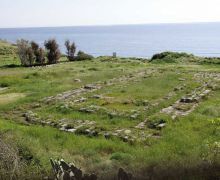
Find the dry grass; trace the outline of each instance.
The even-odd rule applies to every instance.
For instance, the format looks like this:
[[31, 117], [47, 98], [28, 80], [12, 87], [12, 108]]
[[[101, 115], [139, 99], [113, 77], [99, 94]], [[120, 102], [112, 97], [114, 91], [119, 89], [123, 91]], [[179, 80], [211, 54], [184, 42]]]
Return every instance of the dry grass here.
[[25, 97], [25, 94], [21, 93], [7, 93], [9, 94], [4, 94], [0, 95], [0, 105], [3, 105], [11, 103], [18, 100], [19, 99]]
[[20, 167], [20, 160], [18, 155], [18, 151], [8, 144], [7, 144], [0, 139], [0, 173], [3, 177], [3, 179], [5, 178], [10, 179], [14, 179], [18, 176]]

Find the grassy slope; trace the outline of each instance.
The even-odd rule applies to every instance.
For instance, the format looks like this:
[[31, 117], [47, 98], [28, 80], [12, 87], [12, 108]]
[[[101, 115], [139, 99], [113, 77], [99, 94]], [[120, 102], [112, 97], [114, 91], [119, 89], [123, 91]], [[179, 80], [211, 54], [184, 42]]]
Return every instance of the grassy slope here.
[[[220, 162], [220, 156], [214, 152], [215, 148], [213, 144], [220, 140], [219, 124], [213, 124], [210, 120], [219, 118], [220, 90], [216, 90], [211, 96], [200, 104], [193, 113], [185, 117], [180, 117], [176, 121], [172, 121], [170, 117], [165, 116], [158, 113], [161, 108], [171, 104], [198, 85], [192, 81], [193, 74], [198, 71], [219, 71], [219, 67], [211, 65], [194, 65], [172, 64], [160, 65], [127, 60], [104, 61], [97, 59], [91, 61], [67, 63], [60, 64], [45, 68], [24, 68], [20, 67], [14, 68], [8, 68], [3, 66], [7, 64], [16, 62], [14, 58], [11, 54], [0, 56], [0, 84], [10, 87], [0, 93], [0, 101], [7, 95], [19, 93], [26, 97], [17, 98], [7, 103], [0, 103], [0, 112], [2, 115], [0, 122], [0, 132], [2, 139], [13, 144], [28, 153], [20, 153], [24, 158], [29, 155], [33, 156], [30, 166], [39, 168], [39, 175], [50, 172], [50, 168], [48, 160], [50, 157], [57, 158], [63, 158], [69, 161], [73, 161], [79, 166], [88, 171], [92, 171], [99, 172], [99, 177], [106, 173], [111, 174], [116, 173], [117, 167], [123, 166], [138, 174], [138, 172], [150, 174], [154, 172], [163, 178], [171, 174], [176, 175], [180, 179], [185, 169], [197, 171], [201, 179], [206, 177], [199, 170], [200, 166], [211, 167]], [[92, 138], [65, 133], [49, 127], [35, 126], [27, 126], [21, 123], [17, 123], [17, 119], [11, 114], [18, 109], [27, 108], [32, 102], [36, 102], [44, 97], [50, 96], [67, 90], [74, 89], [86, 84], [99, 81], [103, 81], [138, 71], [148, 69], [156, 69], [157, 72], [161, 71], [161, 73], [146, 79], [141, 79], [141, 82], [130, 82], [126, 84], [112, 86], [107, 88], [103, 88], [95, 93], [115, 97], [113, 102], [106, 105], [106, 109], [115, 109], [119, 111], [138, 110], [142, 112], [140, 117], [134, 120], [127, 118], [117, 117], [112, 120], [104, 114], [85, 114], [72, 110], [65, 112], [60, 111], [57, 105], [46, 106], [37, 110], [38, 113], [43, 116], [51, 116], [55, 119], [59, 119], [64, 117], [74, 119], [88, 119], [95, 120], [102, 127], [111, 129], [117, 127], [131, 127], [140, 122], [146, 117], [156, 119], [163, 117], [167, 119], [168, 123], [167, 127], [159, 133], [162, 135], [160, 139], [151, 138], [147, 139], [145, 143], [139, 143], [132, 145], [123, 142], [117, 139], [107, 140], [103, 138]], [[160, 100], [181, 83], [177, 80], [183, 77], [187, 79], [186, 83], [188, 88], [182, 92], [177, 93], [174, 97], [166, 101]], [[145, 112], [142, 106], [138, 106], [131, 103], [123, 103], [124, 100], [144, 100], [148, 100], [151, 104], [159, 102], [159, 105]], [[100, 105], [102, 104], [101, 100], [90, 100], [79, 106], [83, 107], [91, 104]], [[81, 83], [74, 82], [74, 79], [82, 79]], [[177, 71], [185, 72], [178, 75]], [[44, 167], [47, 171], [41, 171]], [[206, 171], [206, 175], [211, 175]]]

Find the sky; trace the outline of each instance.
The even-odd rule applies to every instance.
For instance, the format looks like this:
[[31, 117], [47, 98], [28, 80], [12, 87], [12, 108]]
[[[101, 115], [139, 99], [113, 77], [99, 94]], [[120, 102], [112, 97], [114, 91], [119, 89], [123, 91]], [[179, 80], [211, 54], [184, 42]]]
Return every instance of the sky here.
[[166, 23], [175, 23], [198, 22], [220, 22], [220, 0], [0, 0], [0, 28], [17, 27], [45, 27], [68, 26], [95, 25], [107, 25], [130, 24]]

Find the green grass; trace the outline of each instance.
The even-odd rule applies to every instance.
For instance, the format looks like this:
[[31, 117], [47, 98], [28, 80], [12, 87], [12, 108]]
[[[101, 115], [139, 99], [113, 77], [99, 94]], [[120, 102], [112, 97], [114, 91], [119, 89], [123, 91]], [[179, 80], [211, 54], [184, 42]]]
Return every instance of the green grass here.
[[[174, 120], [168, 115], [160, 113], [161, 109], [170, 106], [183, 96], [191, 92], [197, 87], [201, 86], [201, 82], [195, 80], [194, 75], [199, 72], [213, 72], [220, 73], [218, 65], [195, 63], [177, 63], [161, 64], [122, 58], [115, 59], [108, 57], [95, 58], [91, 61], [65, 62], [51, 66], [45, 67], [24, 68], [19, 66], [9, 68], [10, 64], [20, 65], [16, 56], [14, 59], [14, 47], [1, 41], [0, 46], [10, 50], [4, 50], [5, 54], [0, 55], [0, 136], [3, 141], [18, 149], [18, 156], [28, 165], [20, 172], [27, 177], [31, 177], [33, 170], [37, 168], [36, 179], [51, 175], [51, 170], [49, 162], [49, 158], [63, 158], [69, 162], [73, 162], [87, 172], [97, 172], [101, 178], [115, 175], [118, 168], [123, 167], [131, 171], [138, 177], [147, 177], [151, 175], [157, 179], [205, 179], [211, 176], [215, 177], [219, 176], [217, 169], [220, 163], [220, 147], [218, 146], [220, 137], [218, 120], [220, 115], [220, 92], [218, 88], [208, 97], [201, 102], [192, 113], [184, 117], [179, 117]], [[88, 120], [96, 122], [96, 129], [103, 129], [107, 131], [114, 131], [120, 129], [132, 129], [132, 135], [140, 137], [144, 132], [148, 137], [130, 144], [125, 142], [118, 138], [91, 137], [63, 132], [51, 127], [27, 124], [21, 115], [29, 110], [33, 111], [43, 118], [58, 121], [62, 119], [68, 119], [69, 123], [74, 124], [76, 120]], [[49, 104], [41, 102], [43, 98], [56, 95], [62, 92], [79, 88], [90, 83], [102, 82], [102, 88], [93, 92], [88, 92], [77, 97], [59, 101]], [[166, 127], [161, 130], [146, 128], [142, 130], [138, 130], [133, 127], [146, 119], [150, 122], [166, 121]], [[135, 76], [139, 72], [147, 72], [143, 76], [110, 85], [105, 85], [109, 80], [131, 75]], [[81, 107], [97, 106], [101, 108], [92, 114], [80, 112]], [[88, 98], [84, 103], [72, 103], [81, 97]], [[90, 98], [97, 94], [108, 98], [100, 99]], [[135, 112], [139, 112], [137, 118], [130, 118]], [[118, 114], [112, 118], [109, 114], [113, 112]], [[184, 88], [176, 91], [174, 89], [180, 86]], [[200, 172], [204, 168], [209, 168], [206, 172]], [[74, 80], [80, 79], [81, 83]], [[33, 106], [40, 103], [39, 107]], [[66, 109], [62, 107], [68, 105]]]

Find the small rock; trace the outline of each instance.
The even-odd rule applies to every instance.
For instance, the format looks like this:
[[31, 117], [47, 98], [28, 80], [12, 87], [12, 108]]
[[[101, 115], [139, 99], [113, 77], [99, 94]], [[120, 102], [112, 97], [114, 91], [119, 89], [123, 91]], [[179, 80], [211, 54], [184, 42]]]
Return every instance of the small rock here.
[[138, 114], [134, 114], [130, 116], [130, 118], [135, 119], [140, 115]]
[[120, 129], [115, 131], [118, 133], [124, 132], [123, 131], [123, 129]]
[[100, 95], [95, 95], [90, 98], [98, 99], [101, 99], [103, 97]]
[[91, 131], [92, 132], [88, 135], [95, 137], [96, 137], [100, 134], [96, 131], [95, 130]]
[[163, 124], [160, 124], [156, 127], [160, 130], [166, 126], [166, 123], [161, 123]]
[[174, 91], [178, 91], [183, 90], [183, 87], [176, 87], [175, 86]]
[[124, 136], [120, 138], [125, 142], [128, 142], [129, 141], [129, 137], [128, 136]]
[[[67, 129], [68, 125], [69, 124], [62, 124], [60, 129], [61, 131], [65, 131]], [[47, 123], [47, 122], [46, 121], [46, 123]]]
[[96, 86], [91, 84], [92, 85], [85, 85], [84, 88], [85, 89], [91, 90], [96, 89], [98, 88]]
[[42, 106], [38, 103], [37, 103], [33, 105], [33, 108], [38, 108]]
[[104, 136], [106, 139], [110, 139], [111, 135], [109, 133], [105, 133]]
[[81, 107], [80, 112], [89, 113], [94, 113], [95, 111], [91, 109], [83, 108], [82, 109]]
[[108, 115], [110, 118], [111, 119], [117, 116], [117, 113], [113, 112], [109, 112]]
[[196, 102], [196, 100], [190, 97], [183, 97], [185, 98], [181, 98], [180, 102], [183, 103], [192, 103]]
[[91, 130], [90, 129], [86, 129], [85, 132], [86, 134], [90, 134], [91, 132]]
[[181, 78], [177, 79], [180, 81], [185, 81], [187, 79]]
[[81, 82], [81, 80], [79, 79], [74, 79], [75, 82]]
[[67, 132], [74, 133], [76, 130], [77, 129], [68, 129]]
[[140, 129], [144, 129], [148, 121], [148, 119], [146, 119], [146, 120], [140, 123], [136, 126], [135, 127], [135, 128]]
[[124, 133], [126, 134], [130, 134], [131, 132], [131, 130], [125, 130]]
[[88, 99], [83, 97], [82, 97], [79, 99], [74, 101], [74, 103], [79, 103], [84, 102]]
[[203, 94], [207, 95], [212, 91], [210, 90], [205, 90], [203, 93]]

